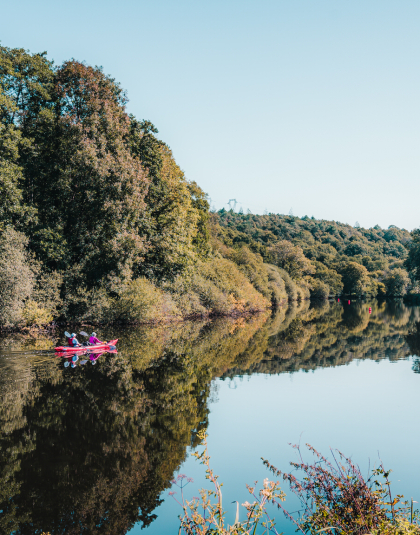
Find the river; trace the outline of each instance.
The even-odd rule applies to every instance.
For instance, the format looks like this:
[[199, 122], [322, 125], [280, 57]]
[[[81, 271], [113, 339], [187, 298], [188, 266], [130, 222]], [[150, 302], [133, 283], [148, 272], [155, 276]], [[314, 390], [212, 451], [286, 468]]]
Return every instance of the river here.
[[[300, 443], [309, 461], [304, 445], [309, 443], [328, 456], [336, 447], [360, 465], [364, 474], [381, 459], [386, 468], [391, 468], [394, 491], [420, 502], [420, 473], [418, 412], [420, 405], [420, 307], [399, 302], [353, 302], [291, 305], [271, 314], [261, 314], [246, 318], [188, 322], [167, 326], [132, 328], [112, 326], [97, 332], [104, 339], [120, 338], [117, 354], [102, 354], [94, 364], [81, 357], [74, 368], [64, 366], [64, 358], [56, 358], [51, 350], [62, 338], [9, 335], [0, 338], [0, 533], [30, 535], [48, 532], [52, 534], [178, 534], [180, 490], [170, 482], [181, 473], [192, 479], [185, 489], [186, 499], [198, 496], [199, 488], [209, 486], [204, 477], [204, 469], [190, 453], [200, 448], [197, 431], [207, 429], [211, 464], [223, 483], [223, 498], [229, 524], [234, 522], [236, 503], [251, 499], [244, 485], [271, 476], [261, 462], [262, 456], [282, 470], [288, 470], [290, 461], [296, 460], [296, 453], [289, 443]], [[294, 533], [294, 526], [278, 511], [274, 511], [279, 531]], [[284, 483], [288, 511], [294, 511], [300, 507]]]

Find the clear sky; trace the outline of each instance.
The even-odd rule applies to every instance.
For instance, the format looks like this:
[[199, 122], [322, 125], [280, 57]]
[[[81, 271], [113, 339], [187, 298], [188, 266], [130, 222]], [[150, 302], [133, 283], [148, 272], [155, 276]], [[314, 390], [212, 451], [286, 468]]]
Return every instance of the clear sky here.
[[229, 199], [236, 198], [245, 211], [287, 213], [306, 215], [367, 226], [393, 224], [410, 229], [420, 226], [420, 99], [420, 2], [416, 0], [233, 0], [74, 0], [70, 2], [22, 0], [0, 4], [0, 38], [3, 46], [28, 48], [31, 52], [45, 51], [58, 63], [73, 57], [104, 68], [105, 72], [115, 77], [129, 93], [128, 111], [157, 125], [162, 139], [169, 144], [188, 179], [197, 181], [210, 197], [216, 209], [224, 207]]

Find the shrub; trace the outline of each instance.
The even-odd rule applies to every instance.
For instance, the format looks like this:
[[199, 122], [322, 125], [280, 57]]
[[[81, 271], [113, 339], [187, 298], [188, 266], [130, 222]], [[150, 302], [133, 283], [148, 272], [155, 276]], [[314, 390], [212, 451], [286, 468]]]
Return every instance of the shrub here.
[[113, 309], [114, 318], [127, 323], [136, 323], [157, 322], [169, 317], [178, 315], [178, 311], [170, 295], [158, 288], [151, 282], [145, 278], [141, 277], [127, 283], [122, 290], [119, 296], [115, 301]]
[[297, 300], [300, 301], [306, 300], [310, 298], [310, 282], [306, 278], [300, 280], [296, 282], [297, 290]]
[[[211, 483], [214, 490], [200, 490], [201, 500], [194, 498], [189, 503], [184, 496], [184, 487], [193, 480], [181, 474], [171, 483], [181, 488], [181, 501], [174, 497], [182, 508], [184, 513], [180, 520], [179, 534], [184, 533], [188, 535], [203, 535], [212, 533], [222, 535], [256, 534], [256, 530], [259, 524], [264, 528], [263, 534], [271, 532], [278, 535], [274, 522], [270, 517], [266, 509], [268, 503], [277, 503], [277, 500], [284, 501], [285, 495], [276, 482], [265, 480], [262, 488], [256, 492], [254, 487], [247, 486], [248, 490], [255, 500], [252, 504], [248, 502], [242, 504], [247, 514], [247, 520], [239, 522], [239, 503], [237, 502], [236, 518], [233, 524], [229, 525], [225, 519], [226, 513], [222, 506], [222, 491], [218, 479], [210, 465], [210, 458], [207, 447], [206, 435], [204, 431], [198, 431], [198, 438], [203, 441], [204, 450], [201, 454], [197, 453], [192, 453], [206, 468], [206, 479]], [[174, 496], [177, 492], [171, 490], [170, 495]]]
[[221, 484], [211, 468], [205, 430], [197, 432], [204, 448], [203, 453], [192, 453], [206, 468], [206, 478], [215, 490], [200, 490], [201, 500], [197, 497], [188, 502], [184, 496], [184, 488], [192, 480], [181, 474], [171, 483], [181, 489], [181, 500], [175, 498], [176, 491], [169, 492], [182, 508], [183, 514], [180, 518], [179, 534], [202, 535], [209, 533], [224, 535], [255, 535], [259, 527], [262, 533], [272, 533], [280, 535], [276, 528], [275, 521], [270, 516], [267, 509], [268, 504], [276, 505], [301, 533], [333, 533], [337, 535], [420, 535], [420, 527], [412, 521], [417, 519], [417, 514], [410, 513], [406, 501], [401, 505], [401, 495], [392, 498], [389, 479], [389, 471], [385, 471], [382, 465], [377, 469], [372, 471], [371, 477], [365, 481], [358, 466], [338, 451], [338, 457], [332, 452], [334, 462], [330, 462], [313, 448], [306, 445], [316, 458], [312, 465], [303, 462], [299, 446], [293, 446], [298, 450], [301, 462], [290, 463], [296, 472], [303, 471], [303, 477], [300, 481], [294, 474], [281, 472], [264, 459], [264, 464], [277, 476], [282, 476], [289, 484], [291, 489], [297, 496], [302, 504], [301, 515], [297, 520], [284, 508], [285, 494], [280, 488], [278, 481], [274, 482], [266, 478], [261, 489], [256, 491], [256, 482], [254, 487], [247, 485], [252, 503], [246, 502], [242, 504], [246, 511], [246, 521], [239, 522], [239, 505], [237, 501], [236, 518], [232, 525], [227, 524], [225, 517], [226, 513], [222, 506]]
[[[244, 310], [251, 311], [262, 310], [268, 307], [270, 304], [261, 293], [256, 290], [245, 276], [238, 268], [235, 263], [227, 259], [216, 257], [206, 262], [200, 262], [197, 266], [197, 271], [200, 275], [196, 278], [196, 287], [199, 292], [203, 291], [202, 281], [198, 282], [201, 278], [212, 283], [215, 294], [215, 301], [221, 302], [222, 296], [219, 291], [225, 296], [231, 310]], [[206, 295], [205, 300], [208, 299], [209, 294], [206, 287], [206, 293], [201, 295]]]
[[252, 253], [247, 247], [244, 246], [237, 250], [233, 249], [229, 257], [239, 268], [242, 273], [244, 273], [253, 286], [268, 299], [271, 300], [271, 290], [269, 286], [269, 277], [262, 258], [259, 254]]
[[33, 326], [35, 325], [40, 326], [48, 324], [53, 320], [53, 316], [47, 309], [39, 307], [37, 303], [31, 299], [26, 301], [26, 302], [22, 312], [22, 317], [25, 322], [27, 326]]
[[314, 279], [311, 283], [312, 288], [311, 291], [311, 298], [318, 299], [328, 299], [330, 292], [329, 286], [325, 283], [322, 281], [318, 279]]
[[[383, 465], [372, 471], [370, 477], [365, 480], [358, 466], [340, 452], [331, 450], [333, 461], [328, 460], [307, 443], [307, 448], [314, 455], [315, 461], [312, 465], [304, 462], [299, 445], [292, 446], [297, 450], [300, 462], [290, 462], [294, 473], [283, 473], [263, 459], [264, 464], [277, 476], [282, 476], [299, 499], [303, 507], [302, 517], [296, 521], [278, 502], [277, 504], [302, 532], [307, 533], [321, 532], [333, 530], [336, 535], [386, 533], [383, 528], [391, 530], [387, 533], [398, 534], [397, 527], [404, 525], [408, 511], [407, 502], [401, 502], [401, 496], [392, 497], [389, 477], [390, 471], [385, 471]], [[420, 528], [411, 523], [412, 533], [420, 533]], [[300, 480], [293, 474], [302, 472], [303, 476]]]
[[173, 283], [167, 283], [161, 287], [171, 293], [173, 299], [183, 315], [202, 314], [229, 314], [237, 312], [249, 312], [263, 310], [270, 306], [270, 302], [259, 292], [253, 286], [244, 274], [233, 261], [218, 256], [205, 261], [198, 261], [193, 272], [186, 273], [177, 277]]

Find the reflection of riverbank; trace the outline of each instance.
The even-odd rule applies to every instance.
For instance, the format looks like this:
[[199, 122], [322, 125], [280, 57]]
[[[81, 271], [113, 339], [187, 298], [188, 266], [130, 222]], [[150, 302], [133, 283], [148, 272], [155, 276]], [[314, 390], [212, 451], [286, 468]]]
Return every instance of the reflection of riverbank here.
[[35, 529], [59, 533], [124, 533], [136, 522], [151, 522], [161, 491], [169, 486], [173, 473], [184, 460], [187, 447], [196, 443], [196, 432], [207, 425], [210, 386], [213, 378], [256, 373], [278, 373], [341, 365], [356, 359], [403, 358], [417, 346], [418, 307], [408, 307], [399, 302], [337, 304], [326, 302], [316, 305], [304, 302], [273, 314], [263, 313], [247, 318], [234, 318], [182, 323], [176, 325], [125, 329], [110, 327], [102, 333], [105, 338], [121, 338], [118, 355], [103, 355], [97, 365], [64, 369], [59, 360], [44, 352], [56, 343], [48, 337], [30, 341], [14, 336], [3, 338], [0, 344], [0, 511], [0, 532], [32, 533]]

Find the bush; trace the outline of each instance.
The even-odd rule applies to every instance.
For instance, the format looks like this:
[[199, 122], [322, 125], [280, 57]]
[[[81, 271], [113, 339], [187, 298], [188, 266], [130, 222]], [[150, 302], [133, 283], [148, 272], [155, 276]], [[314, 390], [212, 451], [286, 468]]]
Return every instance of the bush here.
[[329, 286], [325, 283], [322, 281], [318, 279], [314, 279], [311, 283], [312, 288], [311, 291], [311, 298], [318, 299], [328, 299], [330, 291]]
[[232, 260], [239, 268], [242, 273], [244, 273], [253, 286], [268, 299], [271, 300], [271, 290], [269, 286], [269, 280], [267, 271], [261, 255], [253, 253], [246, 247], [244, 246], [239, 249], [232, 251], [228, 258]]
[[306, 300], [310, 298], [310, 284], [309, 280], [304, 279], [300, 279], [302, 280], [296, 282], [297, 288], [297, 300], [300, 301]]
[[[259, 292], [253, 286], [245, 276], [238, 268], [235, 263], [227, 259], [217, 257], [205, 262], [200, 262], [196, 268], [199, 274], [196, 278], [197, 283], [200, 278], [210, 282], [214, 285], [215, 298], [217, 302], [221, 297], [220, 290], [229, 304], [230, 311], [239, 310], [254, 311], [266, 309], [270, 304], [268, 300]], [[202, 291], [201, 283], [196, 286], [197, 290]], [[208, 289], [205, 294], [208, 295]]]
[[24, 308], [22, 312], [22, 317], [25, 322], [27, 326], [40, 326], [48, 324], [53, 320], [53, 316], [47, 309], [39, 307], [37, 303], [31, 299], [26, 301]]
[[114, 302], [113, 311], [114, 319], [128, 323], [137, 323], [158, 322], [170, 317], [180, 315], [170, 295], [158, 288], [151, 282], [141, 277], [126, 284], [118, 297]]
[[[400, 530], [405, 525], [411, 529], [408, 533], [420, 533], [420, 528], [407, 520], [408, 511], [407, 502], [401, 502], [402, 496], [392, 497], [389, 478], [390, 470], [386, 472], [382, 464], [372, 471], [368, 479], [364, 478], [359, 467], [340, 452], [331, 450], [332, 462], [323, 456], [307, 443], [307, 447], [314, 457], [314, 461], [311, 465], [303, 461], [300, 445], [292, 446], [298, 451], [299, 462], [290, 462], [294, 473], [284, 473], [270, 464], [266, 459], [262, 462], [277, 476], [282, 476], [303, 505], [303, 516], [296, 521], [281, 504], [277, 504], [302, 532], [317, 533], [333, 530], [337, 535], [360, 534], [390, 534], [405, 533]], [[302, 478], [298, 479], [295, 474], [302, 472]]]
[[[293, 446], [298, 449], [300, 462], [292, 462], [293, 472], [303, 472], [303, 477], [300, 481], [294, 474], [282, 473], [265, 460], [264, 464], [277, 476], [282, 476], [299, 499], [302, 506], [301, 510], [290, 514], [283, 504], [286, 496], [279, 486], [279, 481], [264, 480], [262, 488], [258, 492], [255, 481], [254, 486], [246, 485], [250, 495], [251, 504], [247, 501], [241, 505], [246, 510], [246, 521], [239, 521], [239, 505], [237, 501], [236, 518], [231, 526], [226, 521], [226, 512], [223, 508], [221, 486], [210, 464], [206, 433], [202, 429], [197, 435], [204, 447], [204, 451], [192, 453], [206, 469], [206, 477], [213, 490], [200, 490], [201, 499], [195, 497], [190, 501], [186, 501], [184, 488], [192, 480], [181, 474], [171, 483], [181, 489], [180, 501], [175, 497], [176, 491], [169, 492], [184, 510], [180, 520], [179, 534], [200, 535], [207, 533], [216, 533], [222, 535], [256, 534], [258, 528], [264, 533], [272, 533], [279, 535], [274, 518], [268, 513], [267, 506], [271, 504], [277, 506], [294, 525], [297, 531], [304, 533], [333, 533], [337, 535], [363, 534], [378, 535], [420, 535], [420, 527], [412, 521], [418, 519], [410, 513], [407, 502], [400, 503], [402, 496], [398, 495], [392, 499], [389, 478], [390, 471], [385, 471], [382, 464], [379, 469], [373, 470], [369, 479], [365, 480], [358, 466], [339, 452], [332, 452], [333, 462], [329, 461], [308, 444], [307, 448], [315, 455], [315, 462], [309, 465], [303, 461], [299, 446]], [[292, 517], [296, 513], [300, 513], [299, 518]]]
[[173, 299], [180, 311], [183, 315], [204, 314], [229, 314], [237, 312], [249, 312], [263, 310], [269, 307], [270, 303], [261, 293], [257, 291], [235, 263], [228, 259], [220, 257], [215, 257], [205, 261], [198, 261], [195, 266], [194, 271], [178, 276], [173, 283], [166, 283], [162, 288], [171, 293]]

